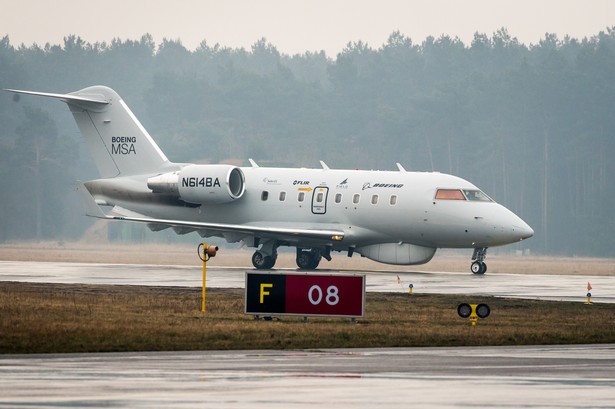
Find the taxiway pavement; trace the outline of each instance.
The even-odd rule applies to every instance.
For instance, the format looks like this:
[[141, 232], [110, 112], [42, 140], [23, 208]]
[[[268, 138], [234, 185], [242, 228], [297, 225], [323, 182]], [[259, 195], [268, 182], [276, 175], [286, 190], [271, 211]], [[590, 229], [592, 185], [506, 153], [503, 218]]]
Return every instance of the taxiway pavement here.
[[573, 346], [428, 348], [302, 351], [231, 351], [143, 353], [126, 353], [0, 356], [0, 408], [54, 408], [63, 407], [114, 408], [143, 408], [148, 407], [183, 408], [207, 407], [224, 408], [294, 408], [329, 407], [358, 409], [379, 407], [388, 408], [424, 407], [435, 408], [484, 407], [565, 408], [612, 408], [615, 402], [615, 345]]
[[[480, 277], [470, 273], [386, 271], [338, 271], [319, 269], [317, 273], [326, 274], [349, 273], [366, 274], [366, 291], [393, 292], [408, 292], [408, 284], [413, 284], [414, 293], [426, 293], [484, 295], [502, 297], [585, 302], [588, 282], [592, 285], [592, 302], [615, 303], [615, 276], [570, 275], [487, 274]], [[181, 266], [39, 262], [0, 261], [0, 281], [132, 285], [200, 287], [202, 282], [201, 267]], [[211, 262], [207, 270], [207, 287], [212, 288], [245, 288], [245, 271], [254, 270], [247, 267], [218, 267]], [[276, 272], [296, 272], [296, 269], [277, 269]]]

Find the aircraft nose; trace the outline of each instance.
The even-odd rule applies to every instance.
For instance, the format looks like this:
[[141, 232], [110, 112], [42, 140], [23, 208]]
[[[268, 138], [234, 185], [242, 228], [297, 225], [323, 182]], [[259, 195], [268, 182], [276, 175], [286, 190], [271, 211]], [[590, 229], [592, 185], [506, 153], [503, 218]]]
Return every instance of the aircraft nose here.
[[496, 224], [497, 236], [502, 243], [508, 244], [528, 239], [534, 235], [534, 231], [525, 221], [508, 209], [503, 206], [500, 206], [496, 218], [502, 224]]
[[520, 219], [521, 223], [519, 223], [513, 224], [513, 232], [515, 232], [518, 236], [520, 241], [527, 239], [533, 236], [534, 234], [534, 230], [526, 223], [521, 220]]

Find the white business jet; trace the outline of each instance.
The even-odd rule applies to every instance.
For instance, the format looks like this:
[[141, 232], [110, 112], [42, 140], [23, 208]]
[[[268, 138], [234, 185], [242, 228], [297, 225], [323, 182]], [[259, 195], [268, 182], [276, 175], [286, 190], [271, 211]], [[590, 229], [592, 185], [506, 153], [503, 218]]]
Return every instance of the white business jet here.
[[[6, 90], [16, 93], [55, 98], [66, 103], [73, 115], [101, 175], [100, 179], [77, 184], [85, 204], [87, 215], [104, 219], [146, 223], [153, 232], [171, 227], [177, 234], [196, 232], [203, 237], [215, 236], [256, 248], [251, 260], [256, 269], [270, 269], [275, 265], [278, 246], [296, 247], [296, 263], [300, 269], [316, 269], [322, 258], [331, 260], [332, 252], [344, 252], [350, 257], [357, 254], [378, 262], [399, 265], [415, 265], [429, 262], [438, 248], [473, 248], [471, 272], [482, 275], [488, 270], [484, 261], [488, 247], [515, 243], [533, 236], [532, 228], [507, 208], [495, 202], [473, 184], [461, 178], [437, 172], [408, 172], [398, 163], [398, 171], [337, 170], [320, 161], [321, 168], [307, 169], [259, 167], [252, 159], [250, 168], [222, 164], [187, 164], [170, 162], [118, 94], [108, 87], [94, 86], [67, 94]], [[99, 206], [111, 206], [106, 214]]]

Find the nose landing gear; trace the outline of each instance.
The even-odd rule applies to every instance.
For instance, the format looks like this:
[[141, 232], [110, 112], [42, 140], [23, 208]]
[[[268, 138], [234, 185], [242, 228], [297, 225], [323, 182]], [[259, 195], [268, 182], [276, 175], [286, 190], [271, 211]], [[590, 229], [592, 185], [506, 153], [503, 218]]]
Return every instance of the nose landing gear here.
[[475, 248], [472, 258], [471, 270], [473, 274], [481, 275], [485, 274], [487, 270], [487, 266], [484, 260], [486, 257], [487, 248]]

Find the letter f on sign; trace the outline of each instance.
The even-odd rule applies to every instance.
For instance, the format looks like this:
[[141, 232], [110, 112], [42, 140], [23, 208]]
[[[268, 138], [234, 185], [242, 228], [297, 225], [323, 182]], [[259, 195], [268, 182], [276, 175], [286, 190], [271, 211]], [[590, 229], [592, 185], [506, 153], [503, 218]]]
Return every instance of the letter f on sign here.
[[269, 283], [261, 283], [260, 286], [260, 304], [263, 304], [264, 302], [264, 298], [266, 295], [270, 295], [270, 292], [265, 290], [265, 288], [272, 288], [273, 286], [273, 284]]

